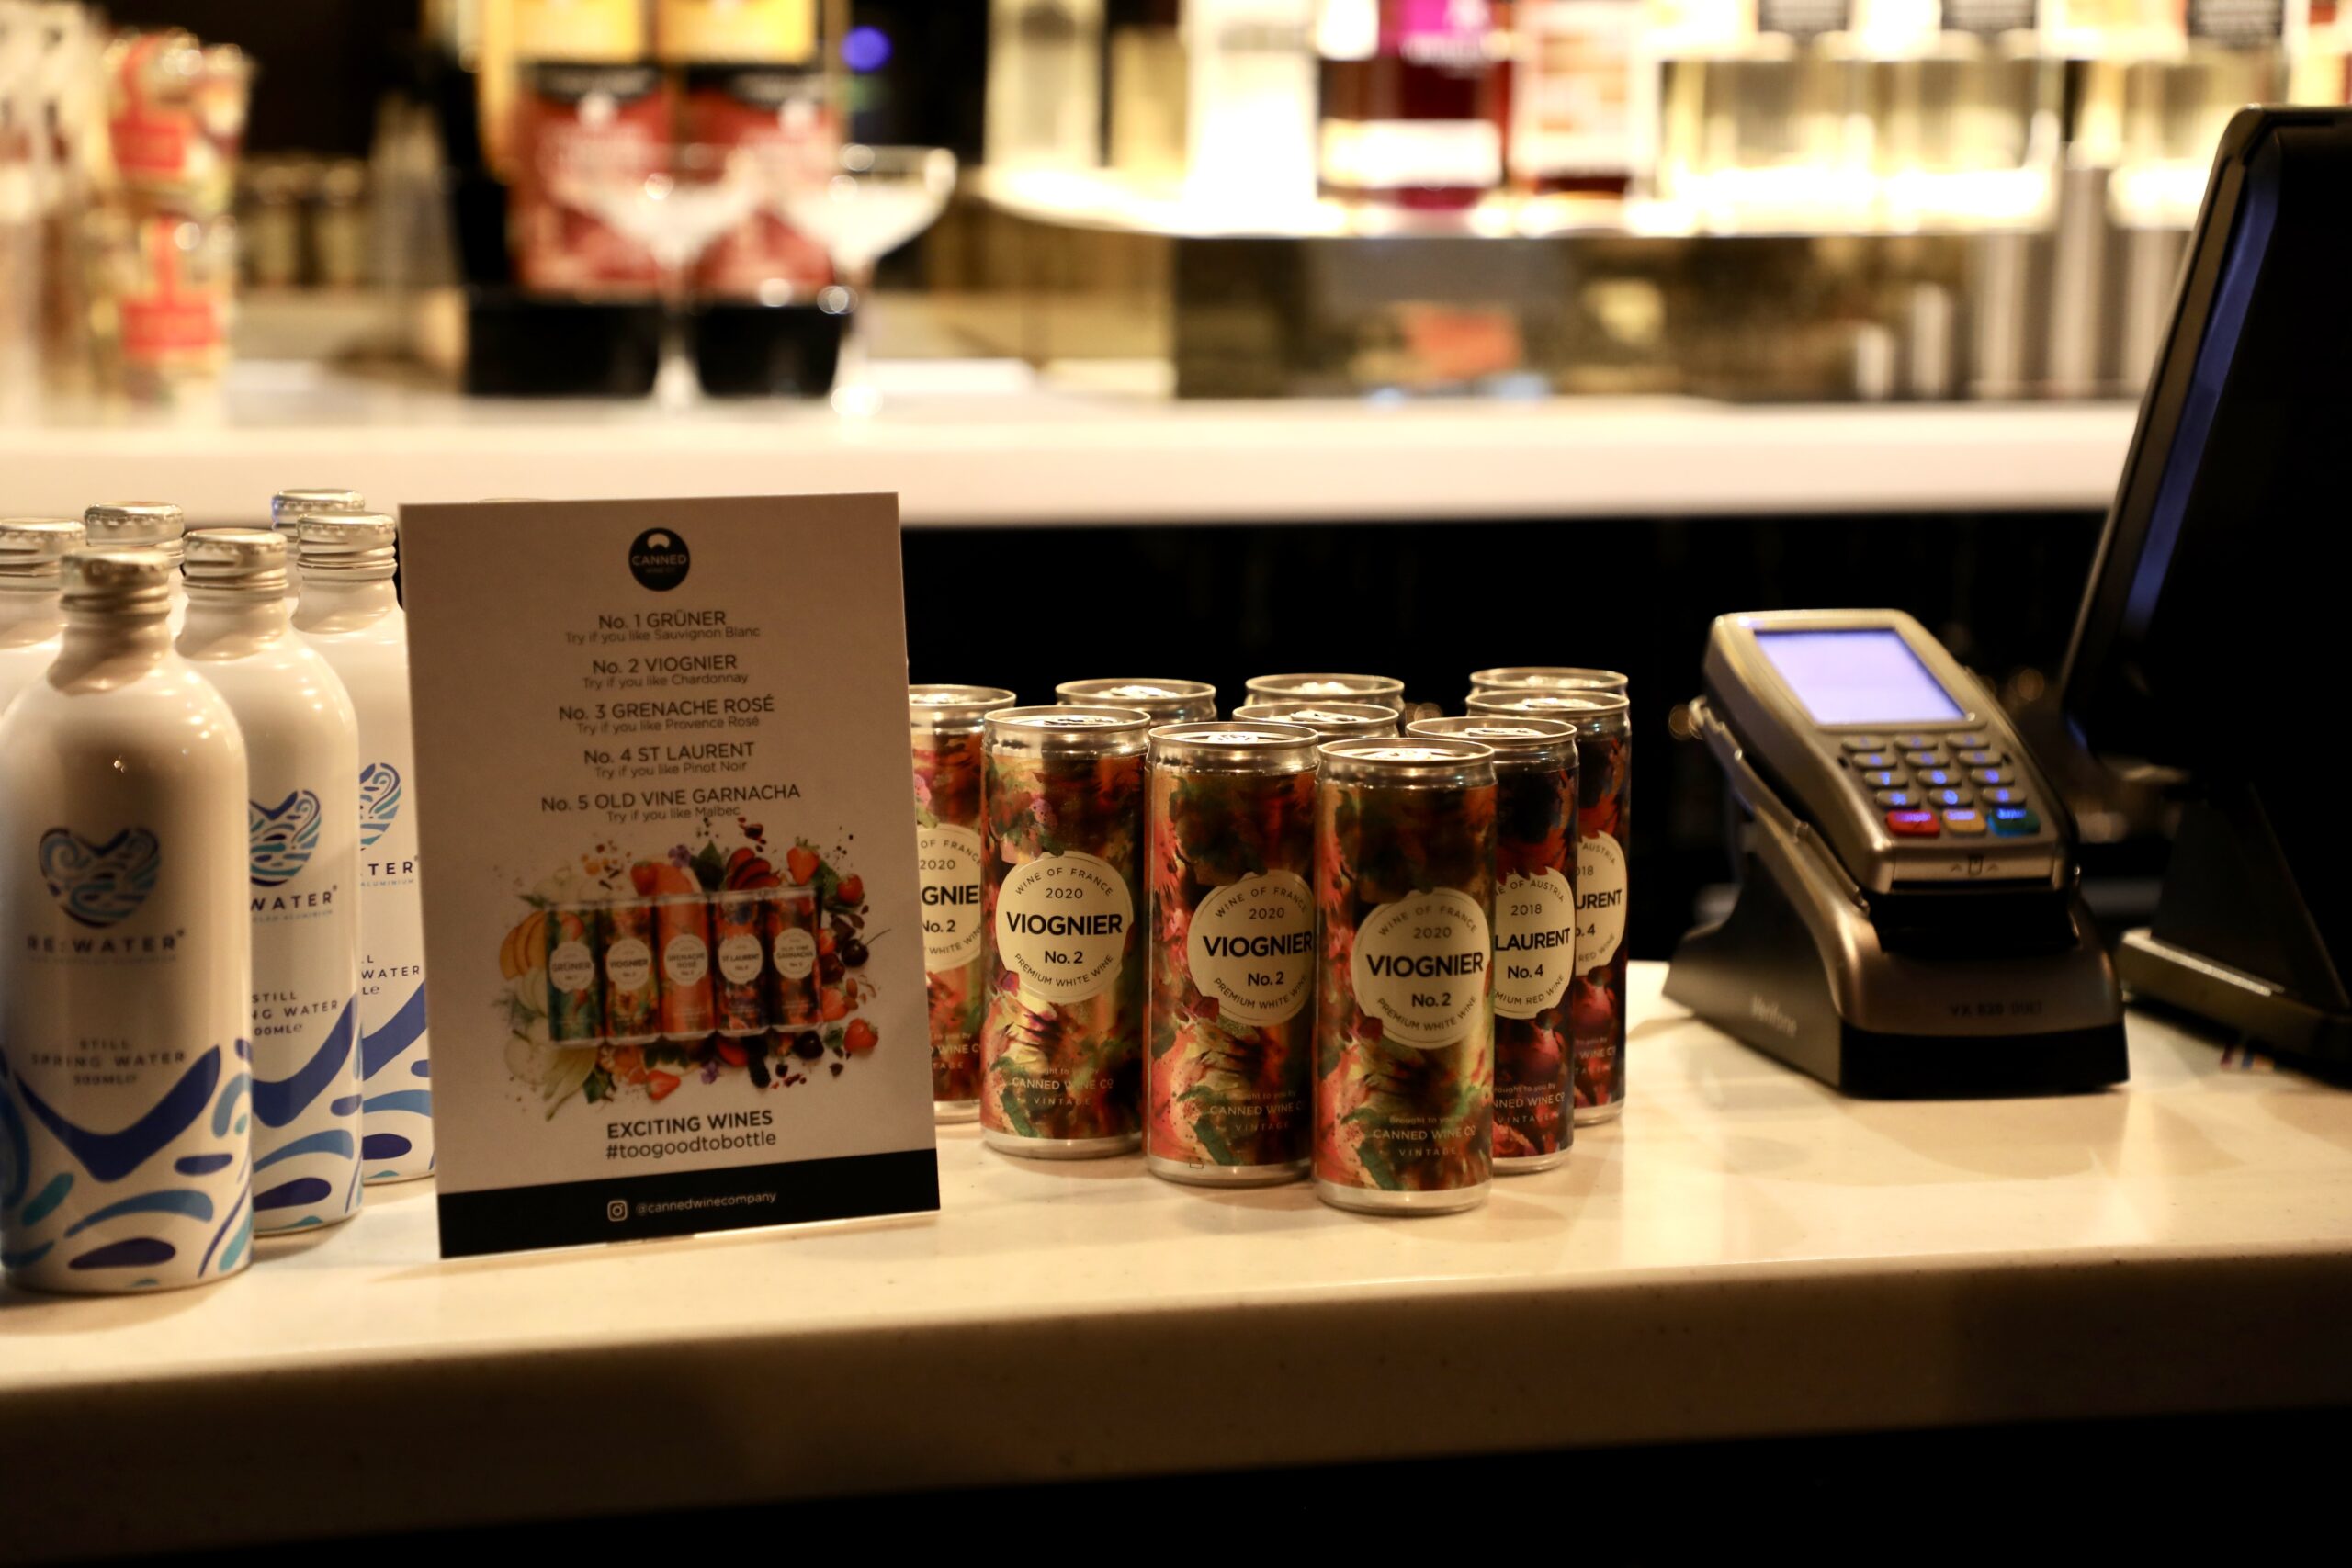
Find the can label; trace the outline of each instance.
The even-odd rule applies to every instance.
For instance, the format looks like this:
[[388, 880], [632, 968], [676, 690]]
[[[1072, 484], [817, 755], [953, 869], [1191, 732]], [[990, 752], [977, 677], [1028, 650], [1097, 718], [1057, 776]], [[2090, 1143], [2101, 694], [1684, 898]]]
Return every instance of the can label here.
[[595, 910], [586, 907], [558, 907], [548, 910], [546, 920], [548, 1039], [555, 1045], [574, 1046], [595, 1044], [604, 1040], [604, 1000], [598, 978], [595, 953], [599, 923]]
[[1147, 1072], [1149, 1153], [1161, 1159], [1235, 1168], [1298, 1166], [1308, 1158], [1312, 1111], [1312, 990], [1315, 969], [1315, 908], [1312, 889], [1314, 773], [1229, 774], [1162, 767], [1152, 773], [1150, 807], [1150, 919], [1154, 944]]
[[1563, 766], [1553, 770], [1514, 769], [1498, 777], [1495, 984], [1495, 1152], [1498, 1158], [1536, 1159], [1555, 1155], [1573, 1142], [1573, 1047], [1568, 999], [1580, 958], [1577, 897], [1579, 887], [1577, 771]]
[[1580, 736], [1577, 976], [1568, 999], [1574, 1038], [1576, 1105], [1582, 1109], [1623, 1101], [1626, 1092], [1625, 1039], [1626, 921], [1630, 787], [1630, 743], [1625, 736]]
[[771, 1020], [778, 1029], [805, 1030], [817, 1026], [821, 1017], [817, 898], [813, 888], [795, 887], [763, 902], [766, 942], [772, 964]]
[[765, 983], [766, 950], [763, 929], [764, 898], [746, 894], [729, 894], [714, 898], [711, 908], [712, 933], [718, 976], [714, 989], [718, 1033], [733, 1038], [760, 1034], [768, 1027], [768, 988]]
[[989, 758], [983, 866], [992, 939], [989, 1002], [982, 1032], [984, 1130], [1023, 1137], [1084, 1141], [1131, 1136], [1140, 1130], [1145, 964], [1135, 962], [1142, 919], [1137, 903], [1145, 791], [1143, 756], [1038, 758], [992, 753]]
[[1491, 1179], [1493, 1070], [1490, 997], [1496, 791], [1493, 785], [1399, 789], [1325, 781], [1319, 791], [1316, 852], [1319, 917], [1315, 1166], [1317, 1179], [1340, 1185], [1397, 1191], [1456, 1190], [1484, 1186]]
[[662, 1036], [673, 1040], [699, 1041], [714, 1032], [716, 1025], [715, 996], [708, 961], [708, 908], [701, 897], [672, 897], [656, 904], [656, 930], [661, 958], [660, 1016]]
[[933, 1100], [938, 1103], [963, 1104], [978, 1100], [981, 1090], [980, 1039], [986, 994], [985, 951], [989, 927], [983, 871], [981, 786], [985, 761], [983, 736], [918, 733], [911, 747], [917, 811], [920, 893], [922, 918]]
[[653, 909], [650, 902], [629, 901], [614, 904], [605, 910], [603, 969], [605, 979], [605, 1021], [607, 1038], [614, 1043], [643, 1043], [660, 1036], [660, 989], [653, 959]]

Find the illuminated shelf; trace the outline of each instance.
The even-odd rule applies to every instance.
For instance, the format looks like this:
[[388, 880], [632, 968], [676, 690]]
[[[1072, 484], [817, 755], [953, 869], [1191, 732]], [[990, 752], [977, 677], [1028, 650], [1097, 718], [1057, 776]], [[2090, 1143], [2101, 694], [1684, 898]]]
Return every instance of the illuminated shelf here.
[[[1842, 1100], [1660, 1003], [1661, 965], [1636, 964], [1631, 1103], [1621, 1123], [1583, 1133], [1564, 1169], [1501, 1182], [1487, 1207], [1460, 1216], [1381, 1222], [1322, 1208], [1306, 1187], [1212, 1193], [1151, 1180], [1136, 1156], [1071, 1168], [987, 1155], [968, 1126], [941, 1136], [944, 1213], [926, 1219], [438, 1263], [429, 1181], [375, 1190], [353, 1224], [265, 1244], [250, 1274], [217, 1286], [143, 1298], [0, 1300], [0, 1454], [38, 1457], [38, 1505], [12, 1511], [4, 1555], [92, 1554], [853, 1494], [1503, 1450], [2341, 1404], [2352, 1399], [2341, 1307], [2352, 1292], [2352, 1098], [2290, 1074], [2222, 1070], [2217, 1049], [2135, 1016], [2128, 1089], [2043, 1100], [1902, 1103]], [[626, 1486], [598, 1481], [616, 1462], [596, 1434], [628, 1433]]]

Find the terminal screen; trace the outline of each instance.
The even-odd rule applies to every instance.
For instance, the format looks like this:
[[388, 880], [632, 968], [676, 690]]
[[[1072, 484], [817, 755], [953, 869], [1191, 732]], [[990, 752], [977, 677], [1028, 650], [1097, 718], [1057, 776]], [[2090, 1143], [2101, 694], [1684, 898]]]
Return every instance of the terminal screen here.
[[1966, 716], [1896, 631], [1882, 628], [1758, 631], [1758, 641], [1766, 657], [1818, 725], [1935, 723], [1959, 721]]

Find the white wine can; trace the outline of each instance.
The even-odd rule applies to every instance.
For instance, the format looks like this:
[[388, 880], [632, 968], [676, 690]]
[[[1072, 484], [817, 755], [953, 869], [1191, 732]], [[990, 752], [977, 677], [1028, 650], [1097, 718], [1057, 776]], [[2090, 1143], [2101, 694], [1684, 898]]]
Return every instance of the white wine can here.
[[183, 568], [190, 607], [178, 650], [212, 683], [237, 719], [247, 750], [247, 874], [253, 943], [254, 1206], [257, 1229], [266, 1234], [340, 1223], [360, 1208], [361, 1078], [358, 1027], [359, 886], [356, 727], [351, 701], [325, 660], [292, 631], [284, 591], [289, 554], [284, 539], [270, 531], [226, 530], [190, 536]]
[[368, 1183], [410, 1180], [431, 1174], [435, 1163], [417, 832], [412, 793], [413, 750], [405, 619], [393, 590], [397, 525], [389, 516], [360, 514], [303, 517], [298, 528], [297, 569], [301, 580], [294, 625], [340, 677], [356, 712], [360, 751], [356, 781], [360, 877], [360, 1045], [363, 1077], [362, 1164]]
[[173, 649], [167, 631], [170, 565], [156, 552], [90, 552], [71, 557], [64, 596], [67, 625], [56, 665], [0, 719], [0, 1262], [17, 1285], [74, 1292], [128, 1292], [206, 1283], [243, 1269], [251, 1253], [250, 939], [245, 899], [245, 753], [234, 718], [216, 692]]

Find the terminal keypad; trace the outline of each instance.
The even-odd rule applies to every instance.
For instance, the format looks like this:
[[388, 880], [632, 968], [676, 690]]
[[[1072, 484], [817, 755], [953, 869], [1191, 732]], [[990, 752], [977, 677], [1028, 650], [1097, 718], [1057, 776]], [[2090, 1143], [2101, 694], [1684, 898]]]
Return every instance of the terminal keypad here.
[[1838, 740], [1845, 763], [1875, 808], [1882, 812], [1889, 831], [1899, 837], [1979, 836], [2010, 837], [2032, 834], [2042, 827], [2009, 756], [1986, 733], [1848, 734]]

